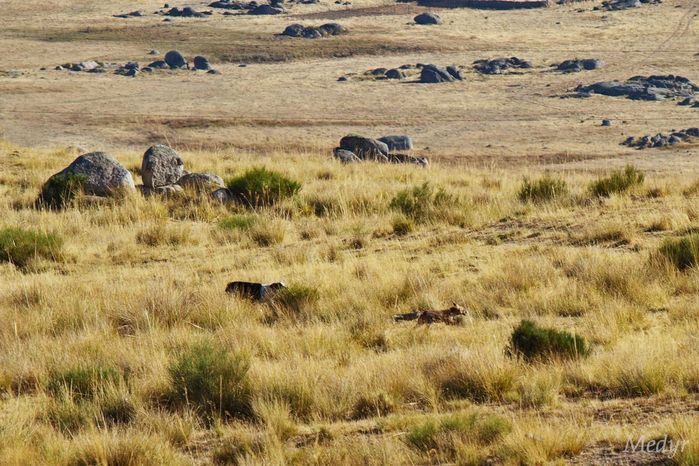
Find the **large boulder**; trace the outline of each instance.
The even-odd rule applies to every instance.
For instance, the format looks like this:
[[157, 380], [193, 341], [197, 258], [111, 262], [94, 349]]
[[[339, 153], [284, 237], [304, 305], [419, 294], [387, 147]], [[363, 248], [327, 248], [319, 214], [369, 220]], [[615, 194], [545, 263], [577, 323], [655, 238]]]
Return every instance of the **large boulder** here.
[[651, 76], [635, 76], [623, 82], [617, 81], [605, 81], [596, 83], [586, 86], [578, 86], [575, 91], [582, 96], [586, 96], [594, 93], [609, 96], [624, 96], [633, 100], [658, 100], [693, 97], [699, 91], [699, 87], [687, 78], [681, 76], [669, 75], [655, 75]]
[[285, 11], [282, 7], [277, 7], [267, 4], [263, 4], [255, 7], [251, 9], [248, 13], [252, 15], [276, 15], [284, 13]]
[[185, 189], [190, 189], [198, 191], [213, 190], [225, 187], [223, 179], [216, 175], [205, 173], [187, 173], [180, 178], [177, 182], [178, 185]]
[[398, 150], [411, 150], [413, 147], [413, 145], [411, 137], [406, 135], [388, 135], [390, 136], [385, 136], [378, 139], [381, 142], [387, 144], [389, 151], [392, 152]]
[[130, 172], [117, 161], [108, 154], [101, 152], [94, 152], [79, 156], [67, 167], [60, 172], [52, 176], [51, 179], [57, 178], [67, 175], [75, 175], [83, 177], [82, 187], [85, 194], [97, 196], [109, 196], [121, 192], [133, 190], [135, 189], [133, 178]]
[[153, 188], [175, 184], [184, 174], [184, 163], [177, 153], [172, 148], [160, 144], [156, 144], [148, 149], [144, 154], [141, 169], [141, 174], [144, 185], [148, 188]]
[[194, 68], [196, 70], [202, 70], [207, 71], [211, 69], [210, 63], [209, 62], [207, 58], [202, 56], [195, 56], [193, 60]]
[[421, 70], [420, 81], [422, 83], [437, 83], [450, 82], [454, 81], [454, 77], [445, 69], [436, 65], [430, 64], [423, 66]]
[[570, 60], [566, 60], [562, 62], [557, 65], [555, 65], [557, 70], [565, 73], [578, 72], [586, 70], [595, 70], [601, 68], [603, 64], [601, 60], [597, 59], [574, 59]]
[[167, 52], [164, 59], [167, 65], [174, 69], [183, 68], [187, 66], [187, 62], [181, 53], [175, 50], [170, 50], [172, 51]]
[[424, 12], [414, 17], [415, 23], [419, 25], [438, 25], [442, 24], [442, 19], [437, 15], [433, 13], [429, 12]]
[[361, 159], [370, 160], [377, 160], [386, 161], [387, 157], [386, 156], [389, 152], [388, 146], [384, 143], [375, 139], [354, 135], [347, 135], [340, 140], [340, 148], [351, 152]]

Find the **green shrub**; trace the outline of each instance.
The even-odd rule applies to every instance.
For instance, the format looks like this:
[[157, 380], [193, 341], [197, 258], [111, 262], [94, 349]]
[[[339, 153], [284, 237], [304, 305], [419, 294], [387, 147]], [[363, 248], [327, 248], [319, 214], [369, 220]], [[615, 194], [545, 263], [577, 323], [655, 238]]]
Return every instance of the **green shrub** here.
[[540, 327], [532, 321], [523, 320], [517, 328], [512, 332], [509, 352], [513, 355], [518, 355], [529, 361], [550, 358], [573, 359], [589, 355], [589, 349], [585, 340], [582, 336], [572, 334], [566, 331]]
[[50, 372], [47, 385], [48, 392], [53, 396], [62, 398], [66, 396], [73, 399], [91, 399], [97, 394], [101, 392], [107, 384], [113, 384], [119, 381], [120, 375], [116, 369], [108, 367], [94, 366], [86, 367], [74, 367], [63, 370], [55, 370]]
[[457, 196], [449, 193], [442, 188], [435, 188], [426, 182], [422, 185], [401, 191], [390, 201], [390, 208], [398, 211], [417, 222], [426, 222], [439, 219], [450, 220], [458, 216], [458, 212], [453, 211], [460, 209], [460, 201]]
[[590, 185], [590, 190], [593, 195], [599, 197], [608, 197], [614, 193], [622, 193], [642, 184], [644, 180], [644, 174], [631, 165], [627, 165], [624, 170], [617, 170], [612, 172], [608, 177], [600, 178]]
[[20, 268], [26, 267], [33, 258], [42, 258], [52, 260], [60, 260], [62, 256], [62, 250], [63, 242], [61, 238], [54, 234], [39, 232], [17, 228], [5, 228], [0, 230], [0, 262], [9, 262]]
[[525, 178], [522, 185], [519, 190], [518, 197], [521, 202], [529, 202], [540, 203], [552, 201], [564, 197], [568, 195], [568, 189], [565, 181], [547, 175], [535, 181], [531, 181]]
[[55, 175], [48, 179], [43, 186], [38, 199], [38, 205], [47, 207], [53, 209], [58, 209], [63, 208], [70, 204], [77, 196], [83, 193], [86, 176], [69, 173], [59, 175]]
[[293, 196], [299, 192], [301, 188], [301, 184], [288, 178], [281, 174], [273, 171], [268, 170], [264, 167], [249, 169], [242, 175], [232, 179], [227, 182], [227, 187], [235, 198], [244, 205], [251, 207], [259, 207], [270, 206], [285, 199]]
[[248, 374], [250, 365], [248, 356], [238, 353], [231, 353], [205, 341], [195, 344], [187, 350], [179, 353], [168, 369], [171, 387], [169, 400], [174, 408], [190, 408], [197, 412], [204, 420], [210, 421], [216, 418], [252, 418], [252, 389]]
[[225, 230], [248, 230], [257, 222], [257, 217], [253, 215], [233, 215], [223, 219], [219, 223], [219, 227]]
[[699, 264], [699, 232], [679, 238], [668, 238], [662, 244], [659, 249], [659, 253], [671, 262], [678, 270], [683, 271], [695, 267]]

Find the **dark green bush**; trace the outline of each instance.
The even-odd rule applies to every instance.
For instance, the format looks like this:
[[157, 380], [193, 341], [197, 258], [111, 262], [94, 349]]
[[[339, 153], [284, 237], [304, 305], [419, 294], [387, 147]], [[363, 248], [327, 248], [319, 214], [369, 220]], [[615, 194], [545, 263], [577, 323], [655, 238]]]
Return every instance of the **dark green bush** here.
[[625, 192], [636, 186], [640, 186], [644, 180], [644, 174], [631, 165], [627, 165], [624, 170], [617, 170], [612, 172], [608, 177], [600, 178], [590, 185], [590, 191], [594, 196], [601, 197], [608, 197], [612, 194]]
[[417, 222], [426, 222], [439, 219], [448, 220], [458, 217], [458, 211], [461, 206], [458, 197], [449, 193], [442, 188], [435, 188], [426, 182], [422, 185], [401, 191], [390, 201], [390, 208], [399, 211], [409, 218]]
[[168, 369], [171, 387], [169, 400], [173, 408], [190, 408], [197, 412], [204, 420], [210, 421], [216, 418], [250, 418], [253, 414], [251, 403], [252, 399], [252, 389], [248, 374], [250, 365], [248, 356], [238, 353], [231, 353], [208, 342], [204, 341], [196, 344], [187, 350], [179, 353]]
[[560, 179], [554, 178], [546, 174], [545, 176], [535, 181], [531, 181], [525, 178], [522, 185], [519, 190], [518, 197], [521, 202], [529, 202], [540, 203], [552, 201], [564, 197], [568, 195], [568, 190], [566, 182]]
[[529, 361], [555, 358], [566, 359], [574, 359], [587, 356], [589, 352], [588, 345], [582, 336], [572, 334], [566, 331], [560, 331], [555, 329], [539, 327], [536, 323], [524, 319], [512, 333], [509, 351], [511, 355], [518, 355]]
[[683, 271], [695, 267], [699, 264], [699, 232], [679, 238], [668, 238], [662, 244], [659, 249], [659, 253], [673, 264], [678, 270]]
[[227, 187], [239, 202], [250, 207], [259, 207], [270, 206], [285, 199], [293, 196], [299, 192], [301, 188], [301, 184], [288, 178], [281, 174], [273, 171], [268, 170], [264, 167], [249, 169], [242, 175], [232, 179], [227, 182]]
[[50, 394], [55, 397], [62, 397], [66, 396], [75, 399], [91, 399], [103, 389], [105, 385], [117, 383], [120, 378], [119, 372], [115, 368], [96, 366], [90, 366], [86, 367], [75, 367], [62, 370], [55, 370], [50, 372], [47, 385], [47, 389]]
[[0, 262], [9, 262], [20, 268], [26, 267], [33, 258], [42, 258], [52, 260], [60, 260], [62, 256], [62, 250], [63, 242], [61, 238], [54, 234], [39, 232], [17, 228], [5, 228], [0, 230]]
[[59, 175], [55, 175], [48, 179], [43, 186], [38, 199], [39, 206], [44, 206], [53, 209], [58, 209], [63, 208], [70, 204], [75, 198], [83, 192], [86, 176], [69, 173]]

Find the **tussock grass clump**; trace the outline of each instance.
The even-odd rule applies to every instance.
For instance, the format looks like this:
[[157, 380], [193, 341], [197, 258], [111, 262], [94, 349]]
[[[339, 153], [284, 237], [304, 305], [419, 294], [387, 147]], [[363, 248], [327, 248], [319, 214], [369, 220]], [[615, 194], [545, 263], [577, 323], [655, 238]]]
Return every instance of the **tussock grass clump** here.
[[153, 247], [164, 245], [177, 246], [185, 244], [190, 240], [191, 230], [188, 226], [171, 226], [161, 223], [139, 231], [135, 237], [138, 243]]
[[386, 393], [382, 391], [372, 394], [367, 394], [360, 396], [354, 404], [350, 418], [354, 420], [368, 418], [385, 416], [391, 413], [395, 410], [395, 403], [391, 397]]
[[61, 400], [50, 400], [46, 410], [43, 415], [43, 420], [60, 432], [67, 435], [74, 435], [88, 426], [90, 422], [90, 417], [88, 411], [88, 406], [78, 403], [71, 399], [63, 399]]
[[85, 399], [91, 399], [103, 391], [108, 385], [112, 385], [118, 382], [120, 378], [119, 372], [115, 369], [111, 367], [96, 365], [73, 367], [61, 370], [54, 370], [50, 372], [47, 384], [47, 390], [52, 396], [60, 398]]
[[502, 438], [512, 430], [511, 424], [505, 419], [497, 416], [460, 413], [446, 416], [436, 420], [432, 419], [413, 427], [409, 432], [405, 441], [411, 447], [424, 452], [433, 450], [445, 452], [453, 449], [455, 439], [461, 439], [481, 445], [490, 445]]
[[257, 222], [249, 231], [250, 239], [256, 244], [261, 247], [267, 247], [282, 243], [284, 239], [286, 231], [284, 223], [279, 220], [274, 220], [272, 219], [265, 222]]
[[566, 181], [546, 175], [535, 182], [525, 178], [518, 192], [518, 197], [521, 202], [525, 202], [541, 203], [553, 201], [567, 196], [569, 192]]
[[252, 388], [248, 374], [250, 366], [249, 358], [241, 353], [231, 353], [206, 340], [193, 345], [176, 356], [169, 366], [168, 371], [171, 387], [167, 399], [174, 408], [189, 408], [195, 411], [205, 420], [210, 421], [216, 418], [249, 418], [253, 416], [252, 403]]
[[252, 215], [233, 215], [222, 219], [219, 223], [219, 227], [224, 230], [236, 231], [237, 230], [248, 230], [255, 225], [257, 221], [257, 217]]
[[530, 361], [546, 359], [574, 359], [587, 356], [590, 351], [586, 342], [582, 336], [572, 334], [566, 331], [560, 331], [555, 329], [539, 327], [536, 323], [524, 319], [512, 333], [510, 346], [508, 349], [511, 354], [522, 356], [526, 360]]
[[299, 285], [293, 285], [279, 290], [274, 294], [271, 304], [272, 313], [267, 319], [268, 323], [272, 323], [280, 318], [285, 317], [302, 321], [309, 317], [313, 307], [320, 298], [320, 294], [318, 290], [309, 286]]
[[41, 258], [51, 260], [60, 260], [62, 256], [63, 239], [55, 234], [45, 233], [17, 228], [4, 228], [0, 230], [0, 262], [9, 262], [20, 268], [25, 268], [34, 258]]
[[632, 165], [627, 165], [624, 170], [618, 170], [614, 171], [607, 177], [599, 178], [590, 185], [590, 192], [597, 197], [608, 197], [612, 194], [626, 192], [635, 187], [642, 185], [644, 180], [644, 174]]
[[671, 239], [666, 239], [657, 251], [681, 272], [699, 265], [699, 232], [679, 238]]
[[417, 222], [422, 223], [438, 220], [454, 221], [459, 219], [460, 214], [461, 202], [457, 195], [449, 193], [443, 188], [435, 188], [426, 181], [423, 185], [400, 191], [390, 202], [390, 207], [402, 213], [407, 217]]
[[404, 236], [414, 231], [415, 227], [414, 222], [410, 219], [403, 217], [398, 217], [393, 220], [392, 225], [392, 229], [393, 233], [397, 236]]
[[48, 179], [43, 186], [37, 201], [38, 207], [47, 207], [53, 209], [59, 209], [64, 208], [72, 203], [84, 190], [85, 176], [70, 173], [59, 175], [55, 175]]
[[228, 180], [227, 187], [240, 203], [252, 208], [269, 206], [273, 205], [285, 199], [292, 197], [298, 193], [302, 186], [299, 182], [292, 180], [281, 174], [274, 171], [269, 170], [264, 167], [249, 169], [244, 174], [232, 179]]

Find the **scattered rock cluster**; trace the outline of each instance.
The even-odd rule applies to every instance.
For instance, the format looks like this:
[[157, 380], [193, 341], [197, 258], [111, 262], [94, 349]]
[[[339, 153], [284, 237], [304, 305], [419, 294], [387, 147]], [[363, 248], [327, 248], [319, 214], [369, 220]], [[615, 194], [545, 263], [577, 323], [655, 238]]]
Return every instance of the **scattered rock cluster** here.
[[[464, 74], [461, 66], [453, 65], [442, 67], [432, 64], [425, 64], [419, 63], [415, 65], [405, 64], [395, 68], [385, 68], [381, 67], [366, 71], [361, 77], [361, 79], [368, 80], [401, 80], [409, 78], [414, 78], [416, 82], [425, 83], [438, 83], [459, 81], [464, 79]], [[339, 78], [339, 81], [348, 81], [351, 75], [346, 75]]]
[[189, 173], [185, 170], [183, 161], [173, 149], [164, 145], [156, 144], [148, 149], [144, 154], [141, 167], [141, 174], [144, 184], [136, 186], [131, 173], [112, 157], [104, 152], [95, 152], [82, 155], [77, 158], [67, 167], [60, 172], [52, 176], [49, 180], [68, 175], [77, 175], [83, 178], [82, 187], [84, 194], [92, 196], [109, 197], [131, 191], [138, 190], [145, 195], [161, 194], [165, 195], [176, 194], [188, 190], [199, 192], [209, 192], [213, 198], [214, 194], [224, 188], [224, 181], [218, 176], [205, 173]]
[[658, 75], [656, 76], [636, 76], [631, 78], [624, 82], [616, 81], [607, 81], [595, 83], [587, 86], [578, 86], [575, 90], [579, 96], [587, 97], [593, 94], [598, 94], [610, 96], [624, 96], [630, 99], [637, 100], [661, 100], [677, 98], [692, 98], [699, 89], [697, 85], [685, 77], [670, 75]]
[[475, 70], [482, 74], [501, 74], [511, 69], [528, 69], [532, 67], [531, 63], [529, 61], [521, 59], [517, 57], [512, 57], [510, 58], [500, 58], [489, 60], [476, 60], [473, 64]]
[[374, 161], [386, 163], [407, 163], [416, 164], [425, 167], [429, 165], [429, 160], [425, 157], [418, 157], [406, 154], [394, 153], [393, 150], [409, 150], [413, 147], [411, 138], [409, 136], [401, 135], [388, 136], [378, 139], [369, 138], [352, 134], [346, 136], [341, 139], [339, 147], [335, 148], [333, 153], [335, 158], [345, 164], [366, 161]]
[[317, 27], [306, 27], [301, 24], [294, 24], [287, 26], [281, 34], [282, 36], [295, 37], [300, 37], [312, 39], [343, 34], [347, 31], [345, 27], [337, 23], [327, 23]]
[[138, 11], [133, 11], [128, 13], [120, 14], [113, 15], [113, 17], [118, 18], [122, 18], [126, 19], [136, 17], [141, 17], [145, 16], [143, 12], [136, 10]]
[[601, 5], [594, 7], [594, 11], [595, 10], [618, 11], [627, 9], [640, 7], [644, 4], [658, 4], [662, 3], [662, 0], [604, 0]]
[[415, 23], [419, 25], [439, 25], [443, 23], [441, 17], [436, 14], [429, 12], [424, 12], [414, 17]]
[[598, 59], [573, 59], [571, 60], [566, 60], [556, 65], [554, 65], [557, 70], [565, 73], [580, 72], [586, 70], [595, 70], [600, 68], [603, 66], [603, 62]]
[[183, 7], [182, 9], [174, 7], [169, 10], [163, 13], [166, 16], [177, 17], [200, 18], [206, 17], [212, 15], [212, 11], [205, 11], [199, 12], [190, 7]]
[[699, 140], [699, 128], [694, 127], [678, 131], [673, 131], [669, 134], [664, 134], [660, 133], [654, 136], [647, 135], [638, 138], [630, 137], [621, 144], [624, 145], [640, 149], [651, 148], [656, 148], [675, 145], [684, 142], [691, 142], [695, 139]]
[[682, 101], [678, 103], [678, 105], [685, 106], [699, 107], [699, 100], [698, 100], [694, 97], [687, 97], [682, 100]]
[[188, 173], [184, 168], [184, 164], [181, 158], [172, 148], [160, 144], [156, 144], [148, 149], [144, 154], [141, 167], [141, 173], [143, 185], [138, 187], [145, 195], [158, 194], [174, 194], [190, 188], [199, 191], [216, 190], [224, 187], [223, 179], [215, 175], [203, 173]]
[[68, 63], [55, 67], [56, 70], [68, 70], [78, 72], [103, 73], [113, 69], [115, 74], [130, 77], [135, 77], [141, 72], [145, 72], [150, 73], [158, 69], [189, 69], [201, 71], [206, 71], [211, 74], [216, 74], [220, 73], [212, 68], [207, 58], [202, 56], [197, 56], [193, 58], [192, 68], [183, 55], [177, 51], [173, 50], [166, 53], [163, 60], [157, 60], [152, 62], [145, 67], [141, 68], [138, 62], [131, 62], [121, 65], [113, 63], [105, 63], [94, 61], [86, 61], [78, 63]]

